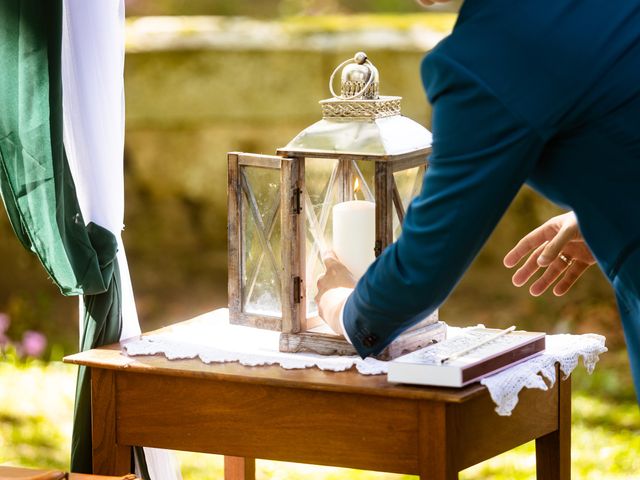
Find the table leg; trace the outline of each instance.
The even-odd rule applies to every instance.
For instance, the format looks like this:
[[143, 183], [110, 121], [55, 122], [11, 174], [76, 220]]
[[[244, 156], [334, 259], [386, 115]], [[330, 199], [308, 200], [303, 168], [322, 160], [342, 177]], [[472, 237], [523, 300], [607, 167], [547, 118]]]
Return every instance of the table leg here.
[[130, 446], [117, 445], [116, 436], [116, 398], [115, 373], [111, 370], [92, 368], [91, 373], [92, 434], [93, 462], [93, 473], [104, 475], [125, 475], [131, 472], [132, 450]]
[[228, 456], [224, 456], [224, 480], [255, 480], [255, 459], [251, 458]]
[[[558, 409], [558, 429], [540, 438], [536, 439], [536, 460], [537, 480], [569, 480], [571, 476], [571, 378], [564, 380], [558, 380], [558, 396], [559, 400]], [[559, 379], [561, 374], [558, 370], [557, 374]]]
[[421, 402], [419, 406], [419, 464], [420, 480], [458, 480], [458, 472], [454, 465], [452, 448], [455, 431], [448, 423], [447, 412], [447, 405], [442, 402]]

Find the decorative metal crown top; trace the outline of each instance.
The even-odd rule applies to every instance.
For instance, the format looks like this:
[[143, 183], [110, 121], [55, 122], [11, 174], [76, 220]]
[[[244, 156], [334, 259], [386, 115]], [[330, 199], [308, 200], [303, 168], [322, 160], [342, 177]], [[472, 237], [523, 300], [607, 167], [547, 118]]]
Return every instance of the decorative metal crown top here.
[[[297, 156], [309, 154], [320, 157], [328, 153], [335, 159], [335, 154], [346, 153], [353, 155], [379, 156], [386, 158], [424, 150], [431, 146], [431, 133], [421, 125], [408, 118], [401, 115], [400, 108], [401, 97], [379, 96], [379, 74], [364, 52], [358, 52], [354, 57], [343, 62], [335, 69], [331, 75], [329, 88], [334, 97], [320, 101], [323, 114], [323, 118], [303, 130], [283, 148], [278, 149], [278, 155]], [[341, 95], [336, 95], [333, 84], [336, 75], [341, 70]]]
[[[357, 52], [352, 59], [347, 59], [335, 68], [329, 80], [329, 88], [334, 98], [320, 101], [324, 118], [376, 119], [400, 114], [400, 103], [401, 97], [379, 97], [379, 72], [364, 52]], [[333, 85], [335, 76], [341, 68], [341, 95], [336, 95]]]
[[[376, 99], [379, 95], [379, 73], [377, 69], [369, 60], [365, 52], [357, 52], [352, 59], [345, 60], [335, 69], [331, 76], [329, 84], [330, 90], [334, 97], [344, 100], [349, 100], [357, 98], [370, 99]], [[333, 83], [335, 75], [341, 67], [342, 68], [341, 79], [341, 96], [337, 96], [333, 89]]]

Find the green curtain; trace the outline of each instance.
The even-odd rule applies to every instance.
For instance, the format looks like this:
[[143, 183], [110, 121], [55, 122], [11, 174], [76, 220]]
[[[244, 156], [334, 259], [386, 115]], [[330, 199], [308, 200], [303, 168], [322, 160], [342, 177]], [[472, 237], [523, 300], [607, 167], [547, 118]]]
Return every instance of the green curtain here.
[[[0, 0], [0, 191], [12, 226], [21, 243], [37, 256], [52, 279], [64, 295], [84, 295], [85, 311], [81, 350], [119, 341], [122, 325], [118, 266], [116, 258], [117, 244], [114, 234], [95, 224], [85, 225], [63, 146], [62, 123], [61, 45], [62, 35], [62, 0]], [[72, 472], [92, 473], [91, 453], [90, 379], [87, 371], [81, 367], [78, 374], [71, 463]]]

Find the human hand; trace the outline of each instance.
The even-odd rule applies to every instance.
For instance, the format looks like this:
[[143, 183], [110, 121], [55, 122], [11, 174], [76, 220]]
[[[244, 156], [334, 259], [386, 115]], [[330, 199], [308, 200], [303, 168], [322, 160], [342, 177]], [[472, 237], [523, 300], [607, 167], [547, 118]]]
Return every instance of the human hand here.
[[531, 295], [538, 296], [544, 293], [558, 278], [562, 277], [552, 290], [556, 296], [562, 296], [568, 291], [587, 268], [596, 263], [579, 230], [577, 220], [573, 211], [552, 218], [522, 238], [518, 243], [504, 258], [503, 262], [506, 267], [511, 268], [518, 264], [522, 259], [530, 253], [528, 258], [512, 277], [512, 281], [515, 286], [520, 287], [527, 283], [539, 268], [546, 268], [543, 274], [531, 284], [529, 291]]
[[340, 313], [346, 300], [353, 290], [356, 283], [354, 278], [350, 271], [340, 262], [332, 251], [323, 258], [326, 272], [318, 278], [317, 282], [318, 292], [315, 298], [315, 301], [319, 309], [319, 315], [329, 326], [336, 333], [342, 336], [342, 328], [340, 324]]

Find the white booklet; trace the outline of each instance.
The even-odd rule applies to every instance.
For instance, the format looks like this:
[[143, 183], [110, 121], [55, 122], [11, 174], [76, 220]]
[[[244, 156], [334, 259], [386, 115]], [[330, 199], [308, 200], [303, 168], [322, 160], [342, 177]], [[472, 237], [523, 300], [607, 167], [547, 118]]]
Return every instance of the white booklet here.
[[459, 335], [395, 359], [388, 366], [388, 381], [392, 382], [449, 387], [462, 387], [539, 354], [545, 349], [545, 334], [540, 332], [512, 331], [507, 332], [478, 326], [464, 329]]

